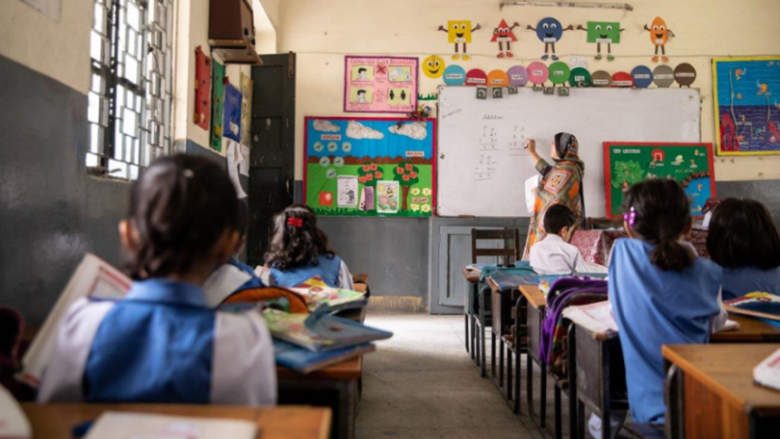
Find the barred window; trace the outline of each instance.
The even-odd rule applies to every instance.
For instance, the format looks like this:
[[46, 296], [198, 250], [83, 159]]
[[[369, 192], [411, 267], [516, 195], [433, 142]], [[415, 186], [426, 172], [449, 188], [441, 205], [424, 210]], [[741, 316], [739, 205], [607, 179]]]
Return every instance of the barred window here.
[[85, 163], [92, 172], [124, 179], [136, 179], [140, 169], [161, 155], [169, 154], [172, 149], [172, 102], [173, 72], [174, 0], [94, 0], [94, 25], [91, 34], [91, 82], [89, 95], [88, 118], [90, 129], [90, 141]]

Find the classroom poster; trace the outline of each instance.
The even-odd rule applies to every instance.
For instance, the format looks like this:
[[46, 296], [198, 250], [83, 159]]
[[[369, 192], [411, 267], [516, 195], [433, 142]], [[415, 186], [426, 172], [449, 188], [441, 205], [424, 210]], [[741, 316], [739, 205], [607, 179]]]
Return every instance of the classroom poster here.
[[716, 116], [717, 150], [718, 155], [759, 155], [780, 154], [780, 81], [780, 57], [746, 57], [742, 58], [713, 58], [713, 82]]
[[222, 152], [223, 122], [223, 113], [225, 86], [225, 66], [212, 59], [212, 96], [211, 119], [210, 142], [210, 147], [218, 152]]
[[209, 130], [211, 114], [211, 63], [212, 59], [203, 53], [201, 46], [197, 46], [196, 51], [196, 68], [195, 73], [196, 77], [195, 88], [195, 102], [194, 121], [197, 126], [205, 130]]
[[432, 119], [417, 121], [404, 118], [342, 118], [306, 117], [305, 122], [304, 190], [306, 202], [318, 215], [333, 216], [378, 216], [425, 217], [433, 215], [435, 208], [435, 195], [436, 173], [435, 167], [436, 121]]
[[680, 182], [691, 203], [691, 215], [695, 217], [703, 217], [702, 211], [707, 199], [716, 197], [712, 145], [707, 143], [652, 143], [604, 142], [604, 150], [606, 213], [610, 218], [620, 218], [623, 214], [622, 204], [624, 195], [632, 185], [648, 178], [671, 178]]
[[224, 137], [240, 142], [241, 140], [241, 127], [242, 95], [240, 91], [231, 84], [227, 84], [224, 92], [223, 125], [223, 129]]
[[241, 72], [241, 85], [240, 83], [242, 97], [241, 110], [241, 143], [247, 146], [251, 146], [251, 139], [250, 135], [251, 131], [251, 109], [253, 89], [253, 80], [247, 75]]
[[418, 59], [406, 57], [369, 57], [345, 56], [344, 88], [344, 112], [400, 113], [408, 113], [414, 111], [417, 106], [418, 80]]

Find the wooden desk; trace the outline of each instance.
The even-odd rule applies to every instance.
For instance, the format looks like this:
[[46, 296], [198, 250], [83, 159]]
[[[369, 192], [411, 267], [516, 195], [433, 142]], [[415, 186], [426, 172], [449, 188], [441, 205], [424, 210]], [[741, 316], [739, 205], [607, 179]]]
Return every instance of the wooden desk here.
[[331, 431], [331, 437], [335, 439], [352, 439], [355, 435], [355, 424], [357, 412], [358, 384], [362, 375], [362, 356], [360, 356], [309, 374], [303, 375], [286, 368], [277, 367], [277, 372], [280, 404], [326, 406], [333, 410], [333, 421]]
[[723, 331], [711, 335], [710, 342], [713, 343], [765, 343], [770, 342], [775, 343], [780, 342], [780, 327], [775, 326], [758, 319], [740, 315], [733, 314], [729, 314], [729, 319], [737, 322], [741, 327], [735, 331]]
[[72, 439], [72, 428], [76, 425], [87, 421], [96, 420], [105, 410], [135, 412], [163, 415], [220, 418], [255, 421], [260, 431], [259, 437], [266, 439], [326, 439], [330, 430], [331, 412], [330, 408], [292, 406], [260, 408], [254, 407], [203, 405], [142, 404], [45, 404], [23, 403], [22, 407], [31, 424], [34, 438], [57, 439]]
[[666, 384], [669, 397], [667, 412], [667, 437], [692, 439], [701, 438], [777, 438], [780, 425], [780, 392], [754, 384], [752, 378], [752, 371], [755, 366], [780, 347], [776, 344], [716, 344], [712, 345], [663, 345], [662, 352], [665, 360], [668, 378]]
[[[540, 377], [541, 381], [540, 388], [540, 405], [538, 417], [538, 424], [540, 428], [545, 428], [546, 422], [546, 405], [547, 373], [546, 366], [538, 355], [542, 325], [546, 310], [546, 298], [537, 286], [528, 285], [519, 287], [521, 298], [526, 304], [526, 321], [528, 330], [526, 382], [528, 412], [533, 420], [535, 416], [533, 402], [533, 364], [536, 363], [540, 368]], [[516, 386], [516, 395], [520, 392], [519, 386]], [[519, 378], [515, 383], [519, 385]]]

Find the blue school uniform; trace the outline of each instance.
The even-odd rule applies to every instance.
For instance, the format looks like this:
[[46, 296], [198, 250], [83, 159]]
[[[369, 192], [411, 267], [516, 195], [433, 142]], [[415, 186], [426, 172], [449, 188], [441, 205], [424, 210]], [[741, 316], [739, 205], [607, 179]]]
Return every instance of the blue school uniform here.
[[728, 300], [744, 296], [749, 293], [756, 292], [765, 292], [780, 296], [780, 267], [767, 270], [763, 270], [756, 267], [748, 266], [735, 269], [723, 268], [723, 300]]
[[315, 265], [310, 263], [300, 266], [283, 270], [271, 267], [270, 271], [270, 275], [274, 284], [283, 287], [294, 287], [301, 284], [315, 276], [320, 276], [326, 284], [331, 287], [341, 287], [339, 280], [342, 264], [341, 259], [337, 256], [330, 257], [325, 255], [319, 255], [317, 259], [319, 264]]
[[201, 288], [191, 284], [161, 279], [134, 282], [125, 299], [118, 301], [79, 299], [69, 310], [59, 331], [55, 352], [44, 375], [38, 397], [40, 402], [133, 402], [264, 405], [274, 404], [276, 400], [276, 377], [272, 342], [267, 328], [257, 313], [233, 314], [215, 311], [209, 308]]
[[709, 260], [697, 257], [693, 265], [680, 272], [661, 270], [649, 261], [654, 245], [637, 239], [618, 239], [615, 244], [609, 267], [609, 299], [613, 307], [613, 314], [617, 323], [626, 367], [626, 378], [632, 419], [636, 422], [664, 423], [665, 410], [663, 393], [665, 376], [661, 348], [662, 344], [688, 344], [708, 342], [712, 318], [721, 312], [718, 298], [722, 275], [721, 267]]
[[236, 292], [241, 291], [252, 288], [261, 288], [265, 286], [261, 280], [256, 274], [254, 270], [249, 265], [242, 262], [235, 258], [232, 258], [228, 263], [232, 265], [251, 276], [251, 278], [237, 289]]

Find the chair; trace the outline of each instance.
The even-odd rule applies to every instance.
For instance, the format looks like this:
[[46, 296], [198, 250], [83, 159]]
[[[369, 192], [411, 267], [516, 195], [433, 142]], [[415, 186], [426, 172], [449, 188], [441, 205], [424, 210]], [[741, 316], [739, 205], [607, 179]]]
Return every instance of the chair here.
[[[515, 228], [506, 228], [502, 229], [471, 229], [472, 263], [477, 263], [478, 257], [490, 257], [503, 258], [503, 266], [511, 266], [519, 257], [519, 231]], [[481, 376], [486, 377], [486, 345], [485, 327], [492, 324], [492, 317], [486, 297], [491, 292], [490, 287], [477, 289], [478, 300], [474, 301], [469, 298], [468, 303], [475, 303], [475, 309], [467, 309], [466, 312], [471, 311], [472, 330], [470, 336], [476, 339], [476, 362], [481, 368]], [[477, 244], [481, 241], [503, 241], [503, 248], [480, 248]], [[477, 318], [472, 317], [477, 313]], [[470, 294], [474, 290], [470, 289]], [[479, 331], [479, 337], [476, 336]]]

